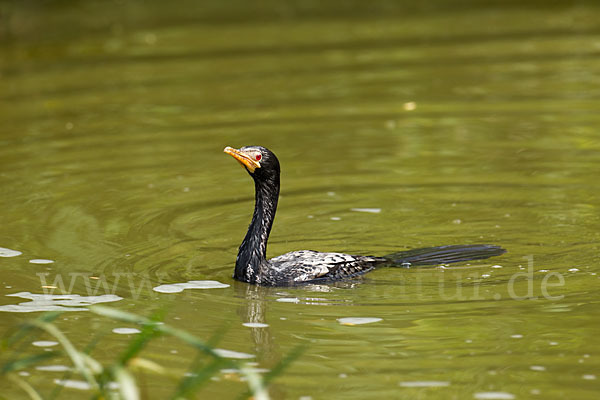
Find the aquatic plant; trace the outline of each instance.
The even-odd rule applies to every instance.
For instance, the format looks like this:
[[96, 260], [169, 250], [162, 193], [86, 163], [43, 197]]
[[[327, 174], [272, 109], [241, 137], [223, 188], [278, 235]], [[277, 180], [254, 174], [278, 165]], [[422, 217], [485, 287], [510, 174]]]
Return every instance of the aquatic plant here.
[[[115, 360], [108, 364], [104, 364], [92, 356], [93, 350], [99, 345], [100, 337], [93, 338], [83, 349], [77, 349], [64, 333], [53, 323], [62, 312], [50, 312], [42, 314], [39, 318], [30, 320], [21, 325], [17, 330], [3, 339], [1, 344], [3, 356], [7, 359], [1, 367], [0, 374], [23, 390], [32, 400], [53, 399], [58, 397], [64, 385], [57, 384], [49, 395], [44, 396], [18, 373], [55, 357], [67, 356], [73, 362], [73, 371], [67, 371], [61, 382], [66, 382], [71, 374], [78, 374], [85, 381], [78, 381], [90, 390], [92, 399], [111, 399], [134, 400], [145, 398], [144, 387], [136, 378], [136, 374], [144, 372], [173, 378], [174, 382], [171, 399], [189, 398], [207, 384], [224, 368], [238, 371], [243, 381], [247, 383], [248, 389], [240, 398], [252, 397], [256, 400], [269, 400], [267, 385], [303, 352], [301, 347], [295, 348], [273, 368], [265, 374], [260, 374], [241, 360], [225, 358], [214, 345], [224, 332], [216, 332], [213, 338], [204, 341], [184, 330], [162, 323], [164, 312], [158, 312], [149, 318], [103, 306], [90, 306], [90, 311], [100, 316], [137, 325], [141, 329]], [[149, 359], [143, 357], [141, 353], [151, 340], [163, 336], [170, 336], [178, 339], [197, 351], [196, 356], [185, 374], [176, 373]], [[30, 355], [22, 355], [25, 338], [46, 333], [52, 336], [61, 346], [60, 350], [42, 352]]]

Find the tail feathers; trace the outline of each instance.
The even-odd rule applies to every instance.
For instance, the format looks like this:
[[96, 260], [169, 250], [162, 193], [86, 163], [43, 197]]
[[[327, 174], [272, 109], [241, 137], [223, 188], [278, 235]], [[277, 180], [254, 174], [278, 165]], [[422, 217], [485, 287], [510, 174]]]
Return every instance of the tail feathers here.
[[411, 265], [427, 265], [444, 264], [468, 261], [473, 260], [485, 259], [503, 254], [506, 250], [496, 245], [481, 244], [477, 245], [450, 245], [417, 249], [393, 253], [384, 257], [398, 265], [406, 264]]

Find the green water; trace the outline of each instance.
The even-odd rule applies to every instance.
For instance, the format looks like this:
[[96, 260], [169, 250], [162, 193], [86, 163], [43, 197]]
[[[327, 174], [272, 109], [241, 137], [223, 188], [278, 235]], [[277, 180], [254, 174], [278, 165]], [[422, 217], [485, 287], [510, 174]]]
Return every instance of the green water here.
[[[224, 329], [219, 348], [252, 354], [259, 367], [269, 369], [299, 343], [308, 350], [269, 388], [273, 399], [394, 399], [459, 399], [482, 398], [596, 399], [600, 390], [600, 251], [599, 189], [600, 158], [600, 8], [592, 1], [522, 2], [430, 1], [404, 5], [393, 2], [261, 2], [257, 5], [179, 2], [0, 2], [0, 246], [23, 254], [0, 259], [0, 307], [29, 301], [9, 294], [24, 292], [64, 291], [84, 296], [116, 294], [123, 299], [106, 304], [145, 315], [167, 306], [167, 322], [206, 339]], [[252, 213], [253, 186], [248, 175], [221, 149], [259, 143], [275, 151], [282, 165], [282, 194], [269, 248], [269, 256], [300, 249], [381, 255], [403, 249], [449, 244], [494, 243], [509, 249], [507, 255], [484, 262], [436, 268], [386, 269], [372, 272], [360, 280], [333, 285], [262, 289], [231, 280], [236, 253]], [[81, 348], [96, 334], [102, 335], [102, 348], [92, 355], [108, 362], [132, 337], [111, 332], [124, 325], [81, 311], [64, 313], [57, 325]], [[182, 343], [168, 339], [155, 341], [143, 355], [182, 374], [192, 358]], [[199, 393], [198, 398], [236, 398], [247, 386], [225, 372]], [[151, 290], [160, 284], [214, 279], [230, 287], [165, 294]], [[48, 394], [63, 373], [31, 369], [25, 380]], [[172, 392], [172, 380], [147, 375], [144, 384], [151, 399], [160, 399]], [[22, 313], [6, 307], [0, 313], [0, 326], [6, 332], [40, 312]], [[382, 318], [368, 325], [343, 325], [337, 319], [352, 317]], [[4, 397], [26, 397], [14, 384], [2, 383]], [[89, 398], [87, 391], [63, 389], [61, 398]], [[248, 328], [246, 322], [266, 322], [267, 328]], [[30, 259], [49, 259], [51, 264], [31, 264]], [[47, 364], [70, 365], [65, 358]]]

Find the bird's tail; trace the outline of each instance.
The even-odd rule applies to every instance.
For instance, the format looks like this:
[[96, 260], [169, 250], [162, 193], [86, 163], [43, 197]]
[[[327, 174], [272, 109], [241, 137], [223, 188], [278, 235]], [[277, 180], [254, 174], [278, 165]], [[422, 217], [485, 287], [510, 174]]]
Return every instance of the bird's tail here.
[[503, 254], [507, 250], [495, 245], [479, 244], [473, 245], [452, 245], [424, 248], [398, 252], [385, 256], [386, 259], [390, 261], [395, 265], [408, 267], [412, 265], [427, 265], [444, 264], [468, 261], [473, 260], [485, 259]]

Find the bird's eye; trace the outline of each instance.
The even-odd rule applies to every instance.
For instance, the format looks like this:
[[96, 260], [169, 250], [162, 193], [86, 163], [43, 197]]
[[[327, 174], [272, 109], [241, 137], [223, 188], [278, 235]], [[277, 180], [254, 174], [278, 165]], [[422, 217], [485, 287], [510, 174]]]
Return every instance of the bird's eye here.
[[260, 161], [262, 157], [262, 155], [260, 154], [256, 154], [255, 156], [255, 160], [258, 161]]

